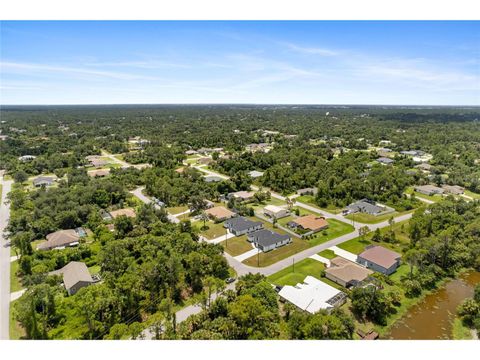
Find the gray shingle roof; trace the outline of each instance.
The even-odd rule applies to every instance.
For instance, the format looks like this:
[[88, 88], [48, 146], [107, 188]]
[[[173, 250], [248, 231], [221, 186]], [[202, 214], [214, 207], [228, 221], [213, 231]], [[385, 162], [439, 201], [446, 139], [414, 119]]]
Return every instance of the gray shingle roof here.
[[263, 226], [263, 223], [258, 221], [252, 221], [244, 217], [235, 217], [225, 221], [224, 226], [230, 229], [231, 231], [238, 232], [246, 230], [262, 224]]
[[290, 236], [289, 235], [285, 235], [279, 234], [270, 230], [264, 229], [263, 230], [259, 230], [250, 234], [249, 233], [249, 238], [252, 239], [263, 247], [267, 247], [278, 243], [282, 241], [290, 238]]

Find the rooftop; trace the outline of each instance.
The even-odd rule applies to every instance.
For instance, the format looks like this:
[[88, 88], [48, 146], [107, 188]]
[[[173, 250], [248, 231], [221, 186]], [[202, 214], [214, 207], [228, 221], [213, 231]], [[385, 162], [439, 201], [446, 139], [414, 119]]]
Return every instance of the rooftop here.
[[263, 247], [267, 247], [271, 245], [277, 244], [277, 243], [290, 238], [290, 236], [288, 235], [283, 235], [266, 229], [262, 229], [249, 234], [249, 238], [253, 239], [255, 243], [257, 243], [263, 246]]
[[253, 221], [241, 216], [240, 217], [236, 217], [229, 219], [224, 222], [225, 226], [232, 230], [237, 231], [242, 231], [255, 227], [259, 225], [263, 225], [263, 223], [259, 221]]
[[116, 218], [120, 216], [134, 217], [136, 216], [135, 211], [133, 208], [125, 208], [123, 209], [115, 210], [110, 212], [111, 217], [115, 219]]
[[362, 281], [374, 272], [353, 262], [341, 257], [336, 257], [330, 261], [331, 266], [324, 271], [331, 274], [337, 278], [347, 283], [353, 280], [358, 281]]
[[397, 262], [397, 260], [401, 258], [401, 255], [393, 251], [388, 249], [381, 246], [369, 246], [360, 254], [358, 256], [364, 259], [381, 266], [386, 269], [390, 268], [393, 265]]
[[65, 285], [66, 289], [70, 289], [80, 281], [89, 282], [94, 282], [91, 276], [85, 263], [81, 262], [72, 261], [59, 270], [49, 273], [52, 275], [63, 275], [63, 281]]
[[219, 219], [228, 218], [229, 218], [235, 215], [236, 214], [223, 206], [217, 206], [209, 209], [205, 210], [205, 213]]
[[328, 309], [334, 307], [328, 301], [343, 292], [311, 276], [307, 276], [303, 283], [299, 283], [295, 286], [291, 286], [287, 285], [283, 287], [279, 293], [281, 297], [295, 305], [299, 308], [313, 314], [322, 309]]
[[38, 244], [37, 249], [43, 250], [44, 249], [50, 249], [65, 246], [79, 241], [80, 237], [77, 232], [73, 229], [66, 230], [61, 230], [51, 233], [46, 236], [47, 241], [42, 243]]
[[328, 224], [327, 220], [323, 217], [317, 216], [312, 214], [310, 215], [303, 216], [293, 220], [293, 222], [305, 229], [308, 229], [313, 231], [321, 229], [327, 226], [328, 226]]

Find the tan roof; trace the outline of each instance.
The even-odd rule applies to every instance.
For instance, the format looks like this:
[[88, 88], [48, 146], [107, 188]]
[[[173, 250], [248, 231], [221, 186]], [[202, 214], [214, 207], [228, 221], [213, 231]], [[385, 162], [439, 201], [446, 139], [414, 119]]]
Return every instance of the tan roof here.
[[185, 169], [184, 167], [179, 167], [181, 168], [178, 168], [174, 171], [178, 173], [182, 173], [186, 170]]
[[101, 169], [97, 170], [93, 170], [89, 171], [88, 172], [87, 174], [92, 177], [97, 177], [106, 176], [110, 173], [110, 169]]
[[116, 218], [123, 215], [129, 217], [135, 217], [136, 215], [135, 210], [132, 208], [126, 208], [122, 209], [116, 210], [110, 212], [111, 217], [115, 219]]
[[373, 246], [366, 249], [365, 251], [358, 255], [360, 257], [371, 262], [379, 265], [386, 269], [390, 268], [397, 260], [397, 259], [401, 258], [401, 255], [393, 251], [388, 249], [381, 246]]
[[105, 166], [107, 163], [108, 165], [108, 162], [102, 159], [100, 159], [94, 158], [96, 159], [91, 159], [90, 161], [91, 165], [96, 166], [94, 167], [98, 167]]
[[319, 217], [312, 214], [310, 215], [303, 216], [301, 217], [293, 220], [293, 222], [301, 226], [302, 228], [307, 229], [314, 231], [321, 229], [327, 226], [328, 226], [328, 224], [327, 220], [323, 217]]
[[69, 244], [74, 243], [79, 241], [80, 237], [73, 228], [68, 230], [61, 230], [51, 233], [46, 236], [47, 241], [38, 245], [36, 249], [53, 249], [53, 248], [65, 246]]
[[235, 198], [248, 199], [252, 198], [254, 196], [255, 192], [242, 191], [238, 191], [238, 192], [233, 193], [233, 195]]
[[72, 261], [59, 270], [49, 273], [52, 275], [63, 275], [63, 281], [65, 285], [66, 289], [70, 289], [80, 281], [89, 282], [94, 282], [91, 276], [85, 263], [81, 262]]
[[451, 194], [458, 195], [463, 194], [464, 192], [464, 188], [460, 186], [456, 185], [443, 185], [442, 188], [447, 192]]
[[205, 210], [205, 213], [215, 218], [220, 219], [230, 218], [236, 214], [223, 206], [217, 206], [212, 208]]
[[362, 281], [374, 272], [370, 270], [361, 266], [341, 257], [336, 257], [330, 261], [331, 266], [324, 271], [330, 274], [343, 281], [347, 283], [353, 280]]

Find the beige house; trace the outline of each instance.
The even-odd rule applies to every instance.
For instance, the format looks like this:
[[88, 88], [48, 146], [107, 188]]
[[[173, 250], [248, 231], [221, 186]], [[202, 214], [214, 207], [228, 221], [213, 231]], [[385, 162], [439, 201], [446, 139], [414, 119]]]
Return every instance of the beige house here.
[[354, 286], [360, 282], [366, 279], [369, 275], [373, 274], [373, 271], [359, 265], [344, 258], [340, 257], [336, 257], [330, 261], [330, 267], [325, 270], [325, 276], [329, 279], [340, 285], [345, 287]]
[[52, 275], [62, 275], [63, 279], [64, 285], [69, 295], [73, 295], [79, 290], [83, 287], [89, 286], [95, 282], [91, 276], [85, 263], [81, 262], [72, 261], [60, 269], [49, 273]]
[[278, 219], [289, 216], [289, 212], [288, 210], [278, 206], [272, 205], [268, 205], [263, 209], [265, 215], [273, 219]]
[[67, 230], [61, 230], [51, 233], [46, 236], [47, 241], [37, 245], [37, 250], [47, 250], [64, 248], [68, 246], [74, 246], [79, 244], [80, 236], [76, 229], [69, 229]]
[[110, 216], [114, 219], [120, 216], [124, 216], [128, 217], [133, 218], [136, 216], [135, 210], [132, 208], [126, 208], [122, 209], [116, 210], [110, 212]]
[[236, 215], [236, 214], [223, 206], [216, 206], [205, 210], [205, 213], [211, 218], [216, 221], [223, 221], [229, 219], [234, 216]]

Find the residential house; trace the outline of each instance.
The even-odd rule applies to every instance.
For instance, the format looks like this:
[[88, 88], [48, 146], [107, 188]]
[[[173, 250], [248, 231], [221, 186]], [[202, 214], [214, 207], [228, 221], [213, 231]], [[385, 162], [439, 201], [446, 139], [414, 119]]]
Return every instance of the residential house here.
[[334, 307], [341, 306], [346, 300], [346, 294], [318, 279], [312, 276], [307, 276], [302, 283], [299, 283], [294, 286], [287, 285], [282, 287], [279, 293], [280, 298], [291, 303], [301, 310], [314, 314], [323, 309], [333, 309]]
[[215, 175], [207, 175], [205, 176], [204, 177], [204, 181], [208, 183], [216, 182], [220, 182], [224, 180], [222, 177]]
[[289, 211], [286, 209], [278, 206], [272, 205], [266, 205], [263, 210], [265, 215], [271, 218], [279, 219], [284, 217], [289, 216]]
[[23, 155], [25, 156], [21, 156], [17, 159], [23, 162], [25, 162], [33, 160], [37, 157], [33, 155]]
[[62, 249], [68, 246], [70, 247], [78, 245], [80, 238], [86, 236], [86, 232], [81, 228], [75, 229], [61, 230], [48, 234], [46, 237], [47, 241], [37, 245], [37, 249], [41, 250]]
[[216, 206], [205, 210], [205, 213], [216, 222], [220, 222], [231, 218], [235, 216], [236, 216], [236, 214], [223, 206]]
[[425, 172], [428, 172], [432, 170], [433, 166], [427, 163], [421, 163], [415, 166], [415, 168], [417, 168]]
[[313, 196], [317, 194], [318, 193], [318, 189], [316, 188], [305, 188], [297, 190], [297, 194], [301, 196], [304, 195], [311, 195]]
[[351, 204], [346, 207], [345, 213], [355, 213], [359, 212], [368, 214], [376, 216], [387, 213], [394, 212], [394, 209], [388, 207], [383, 205], [378, 204], [368, 199], [363, 199]]
[[230, 198], [233, 198], [238, 201], [243, 201], [245, 202], [250, 201], [254, 199], [255, 192], [242, 191], [238, 191], [238, 192], [231, 193], [227, 196]]
[[444, 189], [441, 188], [433, 185], [423, 185], [419, 186], [415, 186], [414, 189], [415, 191], [425, 195], [429, 195], [429, 196], [437, 194], [441, 194], [440, 195], [444, 193]]
[[253, 170], [249, 172], [249, 175], [250, 177], [255, 179], [263, 176], [264, 173], [256, 170]]
[[465, 190], [463, 187], [456, 185], [442, 185], [442, 189], [443, 189], [445, 193], [455, 195], [460, 195], [464, 194]]
[[55, 182], [55, 178], [54, 177], [50, 177], [40, 176], [33, 180], [33, 185], [36, 187], [47, 186], [51, 186]]
[[98, 169], [94, 170], [91, 170], [87, 172], [88, 176], [93, 177], [104, 177], [110, 174], [110, 169]]
[[388, 249], [381, 246], [371, 245], [366, 247], [366, 248], [362, 253], [357, 256], [357, 262], [362, 265], [377, 272], [387, 275], [389, 275], [396, 271], [396, 270], [400, 264], [401, 259], [401, 255], [393, 251]]
[[394, 160], [386, 157], [381, 157], [375, 160], [381, 164], [386, 165], [390, 165], [394, 163]]
[[207, 165], [213, 162], [213, 159], [209, 157], [202, 157], [197, 160], [198, 163], [202, 165]]
[[214, 202], [211, 201], [207, 199], [204, 199], [205, 207], [205, 209], [209, 209], [214, 207], [215, 206]]
[[263, 229], [263, 223], [259, 221], [253, 221], [248, 219], [244, 217], [234, 217], [229, 219], [224, 222], [224, 227], [228, 229], [232, 233], [236, 236], [240, 236], [246, 234], [262, 229]]
[[374, 272], [353, 262], [341, 257], [336, 257], [330, 260], [330, 267], [325, 270], [325, 277], [344, 287], [348, 287], [355, 286], [363, 281], [369, 277]]
[[49, 275], [62, 275], [64, 285], [69, 295], [73, 295], [77, 292], [82, 288], [90, 285], [95, 282], [89, 272], [86, 264], [82, 262], [72, 261], [60, 269], [49, 273]]
[[309, 215], [303, 216], [295, 219], [291, 221], [287, 224], [290, 228], [296, 229], [300, 229], [306, 231], [317, 232], [324, 229], [328, 228], [329, 225], [325, 217], [318, 216], [311, 214]]
[[254, 244], [256, 247], [264, 252], [267, 252], [290, 243], [293, 241], [289, 235], [283, 235], [267, 229], [250, 232], [247, 236], [248, 241]]
[[185, 151], [185, 154], [188, 156], [194, 155], [198, 154], [198, 152], [194, 150], [189, 150]]
[[136, 216], [135, 210], [132, 208], [123, 208], [125, 209], [121, 209], [115, 210], [110, 212], [110, 216], [114, 219], [120, 216], [124, 216], [128, 217], [133, 218]]

